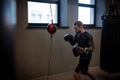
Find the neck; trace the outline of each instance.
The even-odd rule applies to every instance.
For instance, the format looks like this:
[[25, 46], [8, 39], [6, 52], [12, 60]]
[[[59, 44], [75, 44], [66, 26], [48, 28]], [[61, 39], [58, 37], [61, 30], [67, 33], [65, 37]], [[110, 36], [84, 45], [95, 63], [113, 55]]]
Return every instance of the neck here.
[[83, 29], [82, 28], [81, 33], [84, 33], [86, 31]]

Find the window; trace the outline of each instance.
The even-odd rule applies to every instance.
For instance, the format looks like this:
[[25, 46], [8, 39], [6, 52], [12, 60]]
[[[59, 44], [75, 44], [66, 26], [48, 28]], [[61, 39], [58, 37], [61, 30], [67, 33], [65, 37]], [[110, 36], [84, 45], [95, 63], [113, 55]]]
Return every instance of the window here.
[[51, 18], [52, 20], [53, 18], [53, 23], [56, 23], [54, 24], [59, 25], [59, 0], [53, 2], [52, 0], [52, 2], [46, 1], [42, 0], [44, 1], [38, 0], [40, 1], [34, 0], [29, 0], [28, 3], [28, 22], [29, 26], [38, 26], [36, 27], [41, 26], [45, 26], [52, 22]]
[[78, 5], [79, 3], [78, 10], [78, 20], [82, 21], [84, 23], [82, 24], [89, 25], [94, 25], [95, 21], [94, 23], [95, 15], [95, 0], [78, 0]]

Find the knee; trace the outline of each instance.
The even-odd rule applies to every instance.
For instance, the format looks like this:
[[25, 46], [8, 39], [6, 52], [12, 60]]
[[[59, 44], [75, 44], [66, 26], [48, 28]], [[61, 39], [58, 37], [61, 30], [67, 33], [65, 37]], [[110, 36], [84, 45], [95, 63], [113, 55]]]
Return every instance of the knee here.
[[81, 73], [86, 75], [87, 74], [87, 70], [81, 70]]
[[74, 71], [73, 76], [79, 76], [81, 74], [76, 72], [75, 72]]
[[[80, 73], [78, 73], [74, 72], [73, 75], [74, 78], [76, 79], [76, 78], [80, 78]], [[77, 79], [77, 80], [78, 80], [79, 79]]]
[[73, 75], [74, 79], [76, 80], [80, 80], [80, 73], [78, 73], [74, 72]]
[[73, 72], [73, 76], [75, 76], [79, 73]]

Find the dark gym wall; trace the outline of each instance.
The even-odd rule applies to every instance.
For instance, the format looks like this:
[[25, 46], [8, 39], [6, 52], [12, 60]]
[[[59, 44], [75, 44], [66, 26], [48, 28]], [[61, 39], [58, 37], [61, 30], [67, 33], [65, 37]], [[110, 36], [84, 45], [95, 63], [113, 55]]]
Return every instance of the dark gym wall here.
[[14, 32], [16, 21], [16, 5], [15, 0], [0, 0], [0, 75], [1, 73], [0, 78], [2, 80], [13, 80], [15, 79], [14, 76], [15, 78], [14, 73]]

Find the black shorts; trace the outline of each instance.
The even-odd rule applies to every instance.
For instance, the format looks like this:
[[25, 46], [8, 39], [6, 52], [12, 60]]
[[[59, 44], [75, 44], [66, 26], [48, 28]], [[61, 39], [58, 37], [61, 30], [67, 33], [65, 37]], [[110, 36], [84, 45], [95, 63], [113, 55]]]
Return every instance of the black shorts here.
[[91, 58], [92, 54], [90, 53], [88, 54], [84, 54], [80, 55], [79, 63], [75, 70], [76, 74], [77, 73], [81, 72], [82, 74], [86, 74], [88, 70], [88, 68]]

